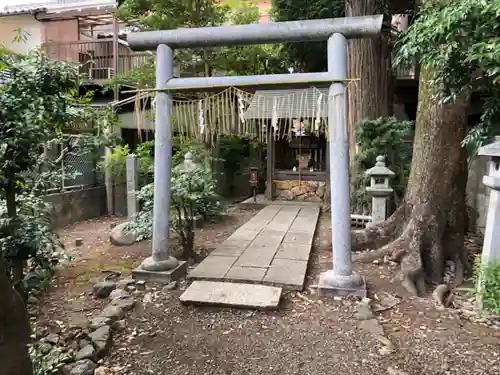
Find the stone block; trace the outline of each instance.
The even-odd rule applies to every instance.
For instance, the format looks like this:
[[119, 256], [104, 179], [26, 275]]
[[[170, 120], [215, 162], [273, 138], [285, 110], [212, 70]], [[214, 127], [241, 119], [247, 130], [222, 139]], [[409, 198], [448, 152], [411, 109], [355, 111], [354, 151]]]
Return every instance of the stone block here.
[[276, 259], [286, 259], [297, 260], [308, 261], [311, 250], [311, 246], [309, 245], [294, 244], [288, 243], [282, 243], [278, 249], [278, 251], [275, 256]]
[[313, 239], [313, 233], [297, 232], [293, 232], [289, 231], [286, 235], [282, 242], [285, 243], [290, 243], [304, 245], [312, 245]]
[[260, 235], [256, 237], [254, 241], [250, 244], [248, 248], [272, 247], [273, 247], [277, 248], [282, 241], [283, 240], [283, 236], [282, 235], [270, 234], [261, 233]]
[[266, 275], [263, 280], [264, 282], [290, 290], [302, 290], [304, 285], [308, 262], [306, 261], [283, 259], [274, 259]]
[[282, 292], [281, 288], [252, 284], [229, 283], [204, 281], [194, 281], [183, 294], [179, 298], [183, 303], [206, 304], [211, 305], [258, 309], [277, 309]]
[[258, 248], [250, 247], [239, 257], [234, 266], [251, 267], [268, 267], [271, 263], [277, 250], [277, 247], [266, 247]]
[[255, 239], [259, 234], [261, 230], [248, 230], [239, 228], [238, 230], [231, 235], [228, 239], [228, 240], [233, 242], [238, 241], [251, 241]]
[[345, 297], [352, 296], [356, 297], [363, 298], [367, 297], [367, 292], [366, 281], [363, 276], [363, 281], [361, 285], [351, 286], [353, 287], [346, 286], [342, 287], [336, 286], [334, 287], [326, 285], [320, 285], [312, 286], [315, 290], [316, 288], [318, 296]]
[[171, 282], [179, 279], [185, 276], [187, 271], [187, 262], [183, 261], [179, 261], [179, 264], [174, 269], [163, 271], [147, 271], [141, 268], [140, 266], [132, 271], [132, 276], [135, 280], [139, 280], [153, 282], [162, 283], [167, 284]]
[[226, 274], [237, 259], [237, 257], [227, 256], [222, 256], [210, 255], [206, 258], [188, 274], [188, 279], [223, 279]]
[[225, 242], [217, 246], [217, 248], [213, 250], [210, 254], [212, 256], [220, 256], [239, 257], [243, 253], [250, 243], [250, 241], [225, 241]]
[[234, 265], [228, 272], [225, 277], [225, 280], [232, 281], [244, 281], [257, 282], [262, 281], [268, 269], [269, 268], [247, 267], [242, 267]]

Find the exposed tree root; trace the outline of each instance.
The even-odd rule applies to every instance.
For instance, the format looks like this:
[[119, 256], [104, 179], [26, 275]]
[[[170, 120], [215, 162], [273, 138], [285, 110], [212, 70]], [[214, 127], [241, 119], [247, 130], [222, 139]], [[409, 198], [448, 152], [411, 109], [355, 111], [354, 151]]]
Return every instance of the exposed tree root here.
[[434, 290], [432, 296], [434, 300], [439, 307], [443, 308], [447, 307], [446, 302], [447, 304], [447, 297], [450, 292], [450, 288], [448, 284], [439, 284]]
[[362, 230], [356, 230], [352, 232], [351, 243], [353, 251], [360, 251], [368, 249], [377, 248], [385, 245], [391, 242], [395, 238], [397, 237], [403, 225], [407, 208], [407, 205], [403, 204], [385, 221], [381, 223]]

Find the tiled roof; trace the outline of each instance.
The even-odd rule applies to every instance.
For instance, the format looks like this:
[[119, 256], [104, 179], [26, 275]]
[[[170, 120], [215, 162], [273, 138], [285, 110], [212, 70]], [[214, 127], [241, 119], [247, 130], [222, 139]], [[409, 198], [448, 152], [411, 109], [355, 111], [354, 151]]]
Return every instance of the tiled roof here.
[[117, 3], [117, 0], [53, 0], [43, 1], [39, 0], [39, 1], [16, 5], [12, 5], [0, 7], [0, 16], [8, 16], [26, 14], [43, 11], [50, 12], [56, 12], [65, 10], [104, 7], [116, 7]]
[[42, 5], [38, 3], [36, 7], [34, 3], [33, 6], [21, 6], [23, 7], [15, 6], [17, 7], [11, 6], [5, 6], [2, 10], [0, 7], [0, 16], [10, 16], [19, 15], [30, 14], [39, 12], [43, 12], [47, 9], [39, 6]]

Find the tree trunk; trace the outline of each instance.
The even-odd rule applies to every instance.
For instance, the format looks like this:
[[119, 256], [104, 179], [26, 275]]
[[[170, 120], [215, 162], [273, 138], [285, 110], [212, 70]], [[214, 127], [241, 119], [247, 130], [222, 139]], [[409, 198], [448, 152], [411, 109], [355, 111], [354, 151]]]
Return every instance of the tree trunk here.
[[[390, 90], [392, 77], [391, 60], [389, 44], [390, 40], [388, 34], [378, 38], [352, 39], [348, 41], [349, 56], [348, 61], [348, 78], [359, 80], [350, 84], [347, 90], [348, 102], [348, 119], [350, 162], [350, 168], [351, 176], [355, 176], [355, 168], [354, 159], [356, 152], [356, 123], [363, 119], [374, 119], [384, 116], [392, 116], [392, 94]], [[346, 0], [346, 17], [357, 16], [374, 15], [387, 12], [384, 0]], [[355, 181], [351, 177], [351, 184]]]
[[369, 256], [360, 256], [360, 260], [391, 253], [393, 259], [401, 262], [401, 274], [403, 283], [410, 292], [417, 294], [423, 292], [424, 276], [430, 281], [438, 283], [442, 281], [445, 260], [453, 260], [457, 266], [456, 282], [460, 282], [464, 271], [470, 270], [465, 254], [463, 241], [466, 223], [465, 189], [467, 178], [467, 169], [465, 149], [460, 145], [466, 134], [468, 123], [467, 117], [469, 98], [463, 97], [446, 104], [440, 104], [436, 98], [440, 90], [430, 82], [430, 71], [422, 69], [420, 79], [419, 95], [412, 165], [405, 200], [401, 207], [385, 222], [377, 226], [353, 234], [353, 248], [368, 248], [374, 246], [383, 246]]
[[27, 345], [30, 341], [30, 331], [29, 322], [24, 302], [20, 296], [11, 286], [4, 271], [5, 267], [3, 256], [0, 258], [0, 296], [0, 373], [5, 374], [28, 375], [32, 375], [32, 366], [28, 351]]

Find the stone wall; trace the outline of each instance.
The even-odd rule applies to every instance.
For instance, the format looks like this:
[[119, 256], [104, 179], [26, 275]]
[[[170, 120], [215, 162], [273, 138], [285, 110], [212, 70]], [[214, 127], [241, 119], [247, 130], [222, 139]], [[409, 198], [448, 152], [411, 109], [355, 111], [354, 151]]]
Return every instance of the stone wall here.
[[280, 200], [295, 200], [306, 201], [321, 202], [325, 194], [325, 189], [326, 183], [319, 181], [288, 180], [279, 180], [277, 181], [273, 181], [274, 185], [274, 198]]
[[107, 214], [106, 199], [106, 191], [104, 186], [69, 191], [47, 195], [44, 199], [53, 205], [53, 213], [54, 223], [56, 227], [60, 227], [84, 220], [95, 218]]

